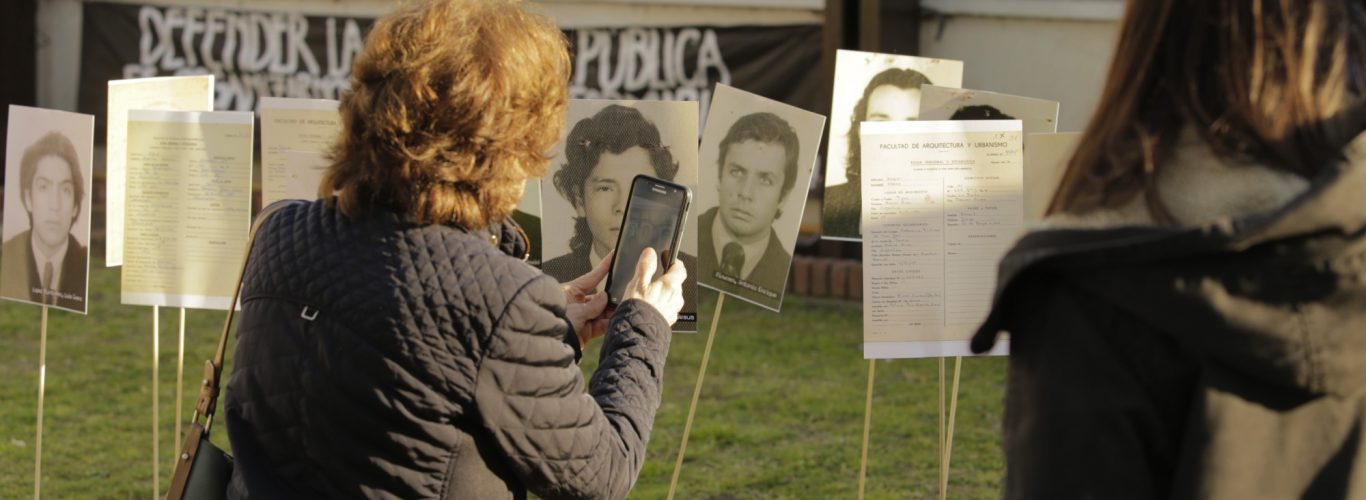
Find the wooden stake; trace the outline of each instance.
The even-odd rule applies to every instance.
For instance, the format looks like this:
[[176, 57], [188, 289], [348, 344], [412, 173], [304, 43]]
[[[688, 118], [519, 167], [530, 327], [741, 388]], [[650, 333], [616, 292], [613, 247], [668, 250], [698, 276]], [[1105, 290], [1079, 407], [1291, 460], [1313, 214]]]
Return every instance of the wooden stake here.
[[869, 359], [867, 392], [865, 404], [865, 414], [860, 465], [858, 499], [863, 500], [865, 492], [867, 461], [868, 453], [873, 395], [875, 367], [875, 359]]
[[46, 341], [48, 326], [49, 307], [43, 304], [41, 313], [40, 334], [40, 365], [38, 386], [35, 450], [35, 471], [34, 494], [35, 500], [40, 499], [43, 425], [46, 361]]
[[[939, 429], [939, 442], [938, 451], [940, 455], [939, 466], [939, 477], [941, 486], [945, 481], [946, 475], [946, 470], [944, 461], [945, 441], [945, 362], [943, 357], [938, 358], [939, 382], [939, 409], [938, 413]], [[938, 498], [941, 500], [945, 500], [946, 496], [946, 492], [940, 487]]]
[[675, 496], [692, 424], [703, 384], [710, 355], [726, 294], [719, 293], [713, 317], [703, 355], [688, 414], [685, 422], [685, 426], [667, 498], [672, 500]]
[[958, 355], [955, 359], [951, 393], [951, 400], [948, 419], [948, 427], [946, 437], [945, 450], [941, 461], [944, 472], [940, 482], [941, 497], [945, 496], [947, 491], [948, 477], [948, 473], [950, 469], [954, 430], [956, 419], [956, 412], [957, 400], [961, 370], [962, 357]]
[[153, 359], [152, 392], [153, 398], [152, 409], [153, 431], [152, 435], [153, 455], [153, 498], [160, 498], [159, 465], [160, 456], [159, 451], [159, 336], [159, 306], [153, 305]]
[[178, 362], [177, 367], [176, 397], [174, 425], [175, 438], [174, 443], [178, 448], [182, 442], [181, 428], [183, 393], [184, 351], [185, 341], [186, 309], [182, 306], [179, 310]]

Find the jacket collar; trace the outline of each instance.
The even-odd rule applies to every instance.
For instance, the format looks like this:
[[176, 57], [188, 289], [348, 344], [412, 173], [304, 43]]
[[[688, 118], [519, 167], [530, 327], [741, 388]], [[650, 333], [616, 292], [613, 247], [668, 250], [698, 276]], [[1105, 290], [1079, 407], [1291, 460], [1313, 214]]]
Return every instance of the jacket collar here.
[[1158, 179], [1159, 194], [1180, 222], [1180, 226], [1158, 226], [1138, 198], [1119, 208], [1080, 215], [1065, 214], [1048, 217], [1037, 230], [1026, 235], [1017, 244], [1017, 250], [1069, 253], [1094, 249], [1097, 243], [1118, 236], [1111, 246], [1132, 248], [1134, 238], [1163, 240], [1184, 235], [1208, 240], [1217, 247], [1238, 250], [1270, 241], [1326, 231], [1352, 234], [1366, 226], [1366, 204], [1361, 201], [1362, 193], [1366, 193], [1366, 132], [1361, 133], [1343, 149], [1344, 160], [1326, 168], [1311, 182], [1259, 164], [1218, 159], [1191, 131], [1183, 134], [1170, 172]]
[[471, 231], [503, 252], [513, 257], [526, 261], [530, 255], [530, 248], [529, 239], [525, 232], [510, 216], [501, 221], [492, 223], [478, 231]]
[[[1025, 234], [1000, 263], [995, 298], [997, 306], [1019, 276], [1036, 267], [1075, 268], [1136, 264], [1242, 250], [1266, 243], [1319, 234], [1358, 235], [1366, 225], [1366, 202], [1361, 201], [1366, 189], [1366, 133], [1362, 133], [1344, 148], [1344, 160], [1325, 169], [1311, 182], [1286, 177], [1264, 166], [1232, 163], [1211, 164], [1215, 157], [1201, 144], [1183, 143], [1172, 166], [1185, 172], [1166, 181], [1159, 180], [1159, 192], [1185, 226], [1156, 226], [1141, 205], [1130, 204], [1122, 208], [1080, 215], [1047, 218], [1044, 228]], [[970, 344], [975, 353], [989, 351], [1005, 318], [1002, 309], [995, 306]], [[1203, 188], [1206, 200], [1191, 195]]]
[[[1192, 128], [1188, 128], [1180, 134], [1169, 168], [1162, 170], [1156, 182], [1161, 199], [1181, 227], [1196, 227], [1226, 219], [1232, 219], [1273, 211], [1286, 205], [1309, 188], [1310, 182], [1297, 176], [1256, 163], [1217, 157]], [[1158, 225], [1148, 212], [1142, 197], [1136, 197], [1128, 203], [1117, 208], [1096, 210], [1082, 214], [1055, 214], [1042, 221], [1036, 229], [1083, 228], [1098, 229], [1131, 226], [1151, 226]]]
[[[500, 221], [493, 222], [481, 228], [467, 228], [457, 225], [444, 225], [456, 230], [467, 233], [484, 241], [510, 256], [520, 259], [525, 262], [530, 257], [530, 241], [526, 232], [509, 216]], [[410, 216], [390, 212], [399, 224], [414, 226], [421, 225]]]

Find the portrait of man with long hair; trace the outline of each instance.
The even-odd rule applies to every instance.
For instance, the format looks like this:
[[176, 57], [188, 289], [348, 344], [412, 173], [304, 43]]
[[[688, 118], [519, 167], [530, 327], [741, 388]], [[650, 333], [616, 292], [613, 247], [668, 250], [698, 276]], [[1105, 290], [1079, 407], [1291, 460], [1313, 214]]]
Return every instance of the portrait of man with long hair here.
[[[696, 103], [574, 100], [569, 105], [566, 133], [542, 182], [542, 270], [564, 283], [590, 271], [615, 248], [632, 180], [638, 175], [647, 175], [689, 186], [696, 185], [697, 171], [695, 140], [697, 112]], [[674, 331], [696, 331], [696, 279], [690, 274], [685, 283], [685, 304]], [[694, 268], [696, 249], [695, 227], [685, 227], [679, 258], [690, 269]]]
[[861, 180], [860, 123], [868, 121], [902, 121], [917, 120], [923, 86], [933, 85], [956, 87], [961, 86], [963, 63], [959, 61], [841, 50], [836, 55], [836, 74], [832, 98], [830, 139], [827, 151], [823, 203], [822, 238], [860, 242]]

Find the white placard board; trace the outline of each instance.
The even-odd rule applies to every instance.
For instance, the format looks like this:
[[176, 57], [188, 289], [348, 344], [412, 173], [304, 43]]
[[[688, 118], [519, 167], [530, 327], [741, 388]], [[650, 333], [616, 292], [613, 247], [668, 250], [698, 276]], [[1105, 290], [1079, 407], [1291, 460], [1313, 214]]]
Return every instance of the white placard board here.
[[128, 113], [127, 206], [125, 213], [125, 260], [122, 277], [122, 304], [227, 310], [229, 306], [244, 254], [251, 217], [252, 165], [254, 118], [251, 112], [189, 112], [134, 110]]
[[338, 108], [339, 102], [334, 100], [264, 97], [260, 99], [262, 175], [262, 206], [267, 206], [276, 201], [287, 199], [314, 200], [318, 198], [318, 189], [324, 173], [330, 162], [328, 154], [341, 131], [341, 121]]
[[[909, 358], [969, 355], [969, 338], [985, 318], [992, 303], [999, 260], [1013, 244], [1023, 228], [1023, 127], [1019, 120], [933, 121], [865, 123], [862, 132], [863, 155], [866, 159], [863, 179], [864, 247], [864, 358]], [[1008, 342], [1000, 342], [990, 354], [1007, 354]]]
[[698, 284], [776, 312], [780, 311], [801, 220], [825, 123], [823, 116], [724, 85], [717, 85], [704, 130], [699, 155], [699, 184], [694, 199], [698, 238]]
[[105, 249], [106, 267], [122, 266], [124, 250], [124, 213], [125, 207], [127, 124], [129, 110], [213, 111], [214, 78], [212, 74], [178, 77], [162, 77], [108, 81], [106, 152], [106, 220]]
[[0, 250], [0, 298], [30, 304], [45, 305], [83, 314], [87, 312], [88, 283], [94, 116], [60, 111], [11, 105], [9, 111], [5, 164], [3, 246]]

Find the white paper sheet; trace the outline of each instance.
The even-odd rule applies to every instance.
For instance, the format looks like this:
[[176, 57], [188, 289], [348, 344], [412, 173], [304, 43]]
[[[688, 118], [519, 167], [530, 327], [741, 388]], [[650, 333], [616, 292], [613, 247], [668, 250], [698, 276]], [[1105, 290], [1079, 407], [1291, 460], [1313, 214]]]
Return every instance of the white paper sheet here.
[[262, 153], [262, 207], [283, 199], [313, 200], [317, 198], [319, 184], [330, 162], [326, 155], [342, 129], [338, 108], [339, 102], [334, 100], [280, 98], [263, 97], [260, 104]]
[[[864, 338], [865, 358], [939, 357], [970, 354], [967, 343], [991, 307], [998, 263], [1023, 228], [1023, 183], [1022, 126], [1019, 120], [987, 121], [935, 121], [864, 123], [861, 139], [864, 162], [863, 186]], [[1009, 345], [1002, 341], [991, 354], [1006, 354]]]
[[129, 112], [125, 262], [122, 277], [122, 304], [228, 309], [241, 266], [250, 222], [254, 116], [248, 112], [177, 112], [135, 110]]
[[125, 205], [127, 124], [128, 112], [134, 109], [186, 111], [211, 111], [213, 107], [214, 78], [212, 74], [180, 77], [160, 77], [109, 81], [108, 87], [106, 158], [106, 267], [122, 266], [124, 249], [124, 215]]

